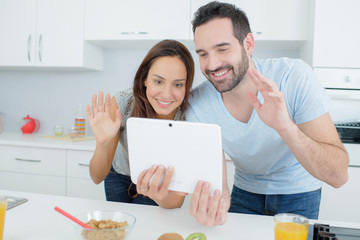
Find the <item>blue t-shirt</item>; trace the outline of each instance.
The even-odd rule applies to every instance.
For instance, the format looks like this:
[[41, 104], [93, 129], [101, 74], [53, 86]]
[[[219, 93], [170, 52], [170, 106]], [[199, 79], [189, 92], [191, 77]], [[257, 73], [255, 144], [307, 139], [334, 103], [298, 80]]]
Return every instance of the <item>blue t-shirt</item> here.
[[[217, 124], [221, 127], [222, 133], [223, 149], [232, 159], [236, 167], [235, 171], [234, 186], [250, 192], [262, 194], [290, 194], [312, 191], [321, 188], [321, 182], [312, 176], [302, 167], [283, 140], [276, 131], [262, 122], [254, 108], [248, 123], [244, 123], [234, 118], [227, 110], [222, 100], [221, 95], [208, 80], [194, 89], [190, 98], [186, 117], [187, 121], [197, 121]], [[262, 60], [253, 58], [256, 69], [265, 77], [275, 82], [279, 89], [284, 95], [289, 114], [296, 124], [304, 123], [315, 119], [329, 111], [330, 101], [324, 89], [319, 82], [311, 68], [301, 60], [284, 58]], [[264, 100], [259, 91], [257, 97], [262, 104]]]

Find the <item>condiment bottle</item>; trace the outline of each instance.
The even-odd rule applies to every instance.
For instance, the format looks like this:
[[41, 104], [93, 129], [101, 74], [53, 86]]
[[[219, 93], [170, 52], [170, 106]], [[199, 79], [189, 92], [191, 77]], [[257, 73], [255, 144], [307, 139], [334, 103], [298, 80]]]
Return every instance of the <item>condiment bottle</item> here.
[[84, 109], [82, 105], [79, 105], [78, 108], [77, 114], [75, 120], [75, 127], [77, 131], [77, 135], [80, 137], [85, 136], [85, 125], [86, 125], [84, 113]]

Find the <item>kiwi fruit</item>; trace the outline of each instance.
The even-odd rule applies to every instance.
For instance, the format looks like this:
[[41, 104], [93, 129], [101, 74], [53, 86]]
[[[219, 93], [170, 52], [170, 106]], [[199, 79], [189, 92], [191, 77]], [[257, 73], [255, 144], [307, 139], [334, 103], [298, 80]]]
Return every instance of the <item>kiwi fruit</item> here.
[[208, 239], [206, 237], [203, 233], [193, 233], [189, 235], [186, 239], [187, 240], [204, 240]]
[[184, 240], [184, 239], [180, 234], [176, 233], [165, 233], [161, 235], [158, 239], [159, 240]]

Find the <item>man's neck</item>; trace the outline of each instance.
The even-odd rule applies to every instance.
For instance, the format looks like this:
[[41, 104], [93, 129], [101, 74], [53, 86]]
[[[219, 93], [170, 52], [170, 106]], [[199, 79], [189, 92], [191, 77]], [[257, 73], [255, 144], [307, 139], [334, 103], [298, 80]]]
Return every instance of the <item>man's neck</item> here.
[[[231, 115], [236, 119], [242, 122], [247, 123], [249, 120], [253, 111], [253, 107], [247, 95], [248, 92], [252, 92], [256, 95], [258, 91], [250, 78], [247, 73], [241, 82], [234, 88], [231, 91], [223, 93], [221, 95], [225, 106]], [[250, 69], [254, 68], [254, 65], [252, 61], [250, 61]]]

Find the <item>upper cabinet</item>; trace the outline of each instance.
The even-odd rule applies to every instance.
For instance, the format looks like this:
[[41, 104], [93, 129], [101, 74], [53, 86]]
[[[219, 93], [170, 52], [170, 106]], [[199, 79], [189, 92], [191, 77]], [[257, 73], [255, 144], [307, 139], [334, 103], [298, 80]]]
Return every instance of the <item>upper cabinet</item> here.
[[360, 0], [316, 0], [315, 5], [314, 37], [313, 52], [313, 67], [320, 67], [351, 68], [360, 68], [360, 62], [359, 58], [360, 54], [360, 29], [359, 25], [360, 19], [359, 9], [360, 9]]
[[84, 42], [84, 0], [55, 0], [51, 1], [45, 0], [0, 0], [0, 30], [1, 34], [0, 43], [0, 67], [5, 67], [68, 68], [93, 69], [98, 70], [102, 70], [102, 49], [97, 46]]
[[[286, 41], [303, 42], [307, 40], [308, 25], [309, 17], [309, 0], [230, 0], [225, 1], [220, 1], [231, 3], [244, 10], [248, 17], [251, 29], [256, 41]], [[192, 0], [191, 13], [191, 20], [194, 16], [194, 14], [199, 7], [211, 1], [212, 0]]]
[[[117, 45], [120, 39], [120, 45], [127, 41], [134, 42], [133, 40], [160, 40], [167, 39], [188, 40], [190, 36], [190, 0], [155, 0], [157, 1], [141, 0], [122, 1], [116, 0], [86, 0], [85, 33], [85, 39], [104, 46], [108, 46]], [[142, 45], [139, 42], [137, 44]]]

